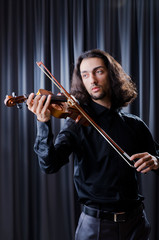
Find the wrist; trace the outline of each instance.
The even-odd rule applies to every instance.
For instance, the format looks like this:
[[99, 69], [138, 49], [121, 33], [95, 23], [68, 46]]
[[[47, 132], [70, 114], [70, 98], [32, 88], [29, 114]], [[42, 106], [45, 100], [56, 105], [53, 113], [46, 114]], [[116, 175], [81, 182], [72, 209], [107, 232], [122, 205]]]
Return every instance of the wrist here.
[[159, 156], [155, 156], [156, 158], [156, 165], [155, 163], [156, 167], [155, 169], [159, 169]]
[[37, 121], [45, 123], [46, 122], [50, 121], [50, 118], [44, 119], [38, 119], [37, 117]]
[[155, 156], [158, 162], [159, 164], [159, 156]]

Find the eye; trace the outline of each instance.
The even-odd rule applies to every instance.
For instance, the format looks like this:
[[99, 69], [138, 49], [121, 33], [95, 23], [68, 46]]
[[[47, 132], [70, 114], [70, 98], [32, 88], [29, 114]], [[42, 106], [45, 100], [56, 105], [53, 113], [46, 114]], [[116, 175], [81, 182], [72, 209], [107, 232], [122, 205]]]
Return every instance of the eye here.
[[82, 73], [81, 75], [82, 79], [85, 79], [89, 77], [89, 73]]
[[97, 74], [101, 75], [103, 72], [103, 70], [102, 69], [98, 69], [96, 72], [96, 74]]

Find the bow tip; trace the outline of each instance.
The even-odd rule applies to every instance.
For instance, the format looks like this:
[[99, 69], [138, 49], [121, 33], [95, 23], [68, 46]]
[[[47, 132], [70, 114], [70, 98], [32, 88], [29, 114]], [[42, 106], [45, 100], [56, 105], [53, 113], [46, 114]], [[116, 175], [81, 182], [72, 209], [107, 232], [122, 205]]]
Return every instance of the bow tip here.
[[40, 62], [36, 62], [36, 63], [39, 67], [42, 63], [41, 60]]

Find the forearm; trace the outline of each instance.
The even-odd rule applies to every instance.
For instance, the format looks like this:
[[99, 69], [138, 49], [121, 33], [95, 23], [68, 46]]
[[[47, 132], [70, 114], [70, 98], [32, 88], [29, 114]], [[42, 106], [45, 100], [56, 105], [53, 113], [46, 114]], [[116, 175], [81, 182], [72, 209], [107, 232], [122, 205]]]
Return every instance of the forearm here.
[[45, 123], [44, 123], [37, 121], [37, 135], [34, 146], [34, 151], [36, 152], [41, 170], [45, 172], [46, 173], [53, 173], [58, 171], [61, 167], [62, 166], [68, 162], [68, 158], [65, 154], [65, 156], [61, 155], [61, 152], [64, 152], [59, 149], [56, 149], [53, 143], [53, 136], [51, 128], [51, 122], [49, 121]]

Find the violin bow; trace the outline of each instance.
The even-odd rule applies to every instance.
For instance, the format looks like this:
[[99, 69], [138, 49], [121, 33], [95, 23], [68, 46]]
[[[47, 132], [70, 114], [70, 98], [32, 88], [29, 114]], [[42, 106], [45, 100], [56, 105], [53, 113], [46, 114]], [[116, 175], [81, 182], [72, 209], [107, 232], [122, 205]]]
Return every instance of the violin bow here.
[[[130, 162], [130, 156], [121, 148], [118, 145], [101, 127], [97, 125], [95, 121], [88, 115], [78, 103], [76, 99], [68, 93], [65, 89], [56, 79], [52, 74], [46, 67], [43, 63], [43, 62], [39, 61], [41, 62], [37, 62], [38, 67], [42, 70], [47, 77], [55, 84], [66, 97], [68, 99], [68, 103], [75, 107], [82, 115], [101, 135], [114, 149], [123, 159], [130, 167], [135, 168]], [[132, 163], [135, 163], [135, 161], [132, 161]]]

